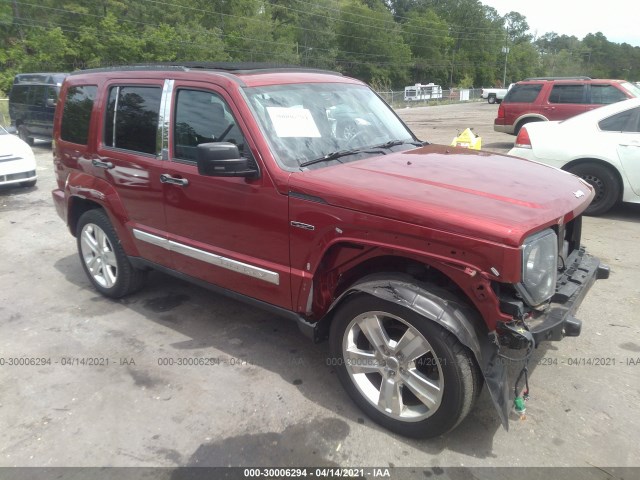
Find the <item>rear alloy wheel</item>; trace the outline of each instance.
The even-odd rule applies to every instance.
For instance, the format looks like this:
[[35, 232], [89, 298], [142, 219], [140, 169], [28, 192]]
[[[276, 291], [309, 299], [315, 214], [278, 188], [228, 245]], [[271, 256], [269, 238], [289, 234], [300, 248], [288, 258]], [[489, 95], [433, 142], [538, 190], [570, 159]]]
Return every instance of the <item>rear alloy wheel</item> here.
[[362, 410], [375, 421], [390, 430], [409, 437], [426, 438], [443, 434], [455, 427], [469, 413], [481, 387], [480, 373], [470, 352], [446, 329], [408, 309], [366, 294], [354, 294], [348, 297], [336, 313], [332, 324], [330, 338], [332, 362], [345, 389]]
[[587, 208], [585, 214], [595, 216], [603, 214], [609, 210], [618, 200], [620, 192], [618, 181], [611, 169], [598, 163], [588, 162], [571, 167], [568, 171], [582, 178], [590, 184], [594, 189], [595, 195], [591, 203]]
[[25, 126], [21, 124], [18, 128], [18, 137], [30, 146], [34, 146], [34, 140], [32, 137], [28, 136], [28, 132]]
[[96, 289], [105, 296], [113, 298], [118, 298], [134, 292], [141, 287], [145, 277], [145, 272], [132, 266], [120, 243], [114, 228], [106, 214], [100, 209], [86, 211], [79, 219], [77, 230], [77, 241], [79, 253], [85, 272]]
[[488, 98], [488, 103], [491, 104], [495, 104], [496, 102], [496, 96], [494, 95], [490, 95]]

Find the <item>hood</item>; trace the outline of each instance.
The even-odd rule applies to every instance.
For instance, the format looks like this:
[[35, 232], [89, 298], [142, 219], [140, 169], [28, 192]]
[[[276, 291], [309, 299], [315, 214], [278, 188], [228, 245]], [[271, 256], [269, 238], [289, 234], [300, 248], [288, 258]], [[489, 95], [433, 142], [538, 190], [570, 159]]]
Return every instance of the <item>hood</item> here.
[[298, 173], [290, 176], [290, 191], [318, 197], [332, 205], [436, 229], [519, 247], [527, 235], [556, 223], [563, 218], [565, 222], [578, 215], [587, 207], [593, 196], [591, 188], [579, 178], [555, 168], [510, 156], [437, 145], [430, 145], [416, 149], [372, 157], [361, 160]]
[[9, 157], [30, 158], [34, 158], [33, 152], [30, 146], [25, 142], [13, 134], [2, 134], [0, 137], [0, 156]]

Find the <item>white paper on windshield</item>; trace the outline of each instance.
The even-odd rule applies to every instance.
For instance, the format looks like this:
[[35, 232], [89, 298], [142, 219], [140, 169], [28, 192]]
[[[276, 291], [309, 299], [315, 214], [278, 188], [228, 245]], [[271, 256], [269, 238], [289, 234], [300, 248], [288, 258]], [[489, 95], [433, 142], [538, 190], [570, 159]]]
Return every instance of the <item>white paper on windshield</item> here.
[[321, 137], [320, 133], [309, 109], [299, 108], [273, 107], [267, 107], [267, 110], [278, 137]]

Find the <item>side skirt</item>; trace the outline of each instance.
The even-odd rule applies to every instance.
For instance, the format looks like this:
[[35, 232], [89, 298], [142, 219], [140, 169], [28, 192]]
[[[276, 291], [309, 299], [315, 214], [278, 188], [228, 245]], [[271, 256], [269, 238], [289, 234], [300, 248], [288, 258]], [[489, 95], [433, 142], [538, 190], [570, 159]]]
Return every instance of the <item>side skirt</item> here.
[[147, 260], [140, 257], [133, 257], [129, 256], [128, 259], [134, 267], [141, 269], [153, 269], [196, 285], [219, 294], [261, 309], [278, 316], [291, 320], [296, 321], [301, 332], [307, 337], [315, 342], [319, 340], [316, 334], [316, 324], [310, 323], [302, 316], [294, 312], [278, 306], [253, 298], [202, 280]]

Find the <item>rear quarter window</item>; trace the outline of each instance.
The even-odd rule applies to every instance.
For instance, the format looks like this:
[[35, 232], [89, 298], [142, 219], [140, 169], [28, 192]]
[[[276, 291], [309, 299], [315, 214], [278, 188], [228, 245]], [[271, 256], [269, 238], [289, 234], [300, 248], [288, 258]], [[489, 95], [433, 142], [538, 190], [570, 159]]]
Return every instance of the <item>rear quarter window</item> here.
[[542, 88], [542, 84], [525, 84], [523, 85], [514, 85], [509, 91], [502, 102], [506, 103], [530, 103], [535, 101], [539, 94]]
[[11, 91], [10, 96], [10, 100], [12, 103], [21, 104], [27, 103], [27, 99], [28, 93], [27, 87], [22, 85], [14, 85]]
[[91, 112], [92, 111], [97, 90], [97, 86], [89, 85], [85, 86], [76, 86], [68, 88], [66, 99], [63, 110], [60, 137], [63, 140], [78, 144], [87, 145]]

